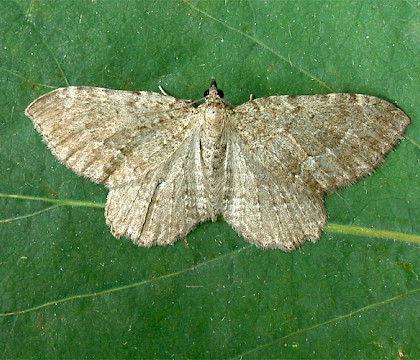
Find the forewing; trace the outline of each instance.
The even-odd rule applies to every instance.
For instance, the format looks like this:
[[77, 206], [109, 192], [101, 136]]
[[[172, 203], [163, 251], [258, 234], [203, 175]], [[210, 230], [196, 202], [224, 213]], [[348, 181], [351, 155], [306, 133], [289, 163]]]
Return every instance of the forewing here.
[[285, 251], [291, 251], [308, 239], [315, 241], [319, 238], [326, 219], [323, 203], [322, 193], [313, 192], [303, 187], [298, 183], [285, 183], [268, 171], [265, 166], [248, 155], [248, 151], [234, 134], [228, 138], [227, 155], [225, 204], [223, 212], [224, 219], [246, 240], [262, 248], [280, 248]]
[[188, 140], [181, 145], [167, 160], [152, 171], [139, 178], [136, 183], [111, 188], [108, 196], [105, 214], [107, 222], [111, 227], [111, 231], [115, 237], [128, 237], [135, 243], [142, 246], [163, 245], [171, 244], [180, 238], [184, 237], [199, 223], [209, 219], [211, 206], [207, 189], [204, 185], [205, 181], [200, 153], [199, 128], [196, 127]]
[[388, 102], [372, 96], [347, 94], [329, 94], [325, 95], [301, 96], [275, 96], [253, 100], [237, 107], [233, 111], [230, 121], [231, 126], [238, 135], [244, 148], [251, 158], [261, 164], [271, 174], [281, 182], [289, 183], [300, 182], [315, 190], [331, 191], [349, 184], [370, 172], [379, 164], [399, 140], [409, 122], [409, 118], [400, 109]]
[[151, 92], [131, 92], [92, 87], [67, 87], [60, 88], [42, 96], [28, 106], [25, 113], [32, 121], [35, 127], [42, 135], [45, 142], [57, 158], [75, 172], [96, 182], [101, 182], [110, 187], [137, 180], [145, 175], [148, 171], [164, 162], [188, 137], [192, 130], [190, 122], [196, 110], [185, 101]]

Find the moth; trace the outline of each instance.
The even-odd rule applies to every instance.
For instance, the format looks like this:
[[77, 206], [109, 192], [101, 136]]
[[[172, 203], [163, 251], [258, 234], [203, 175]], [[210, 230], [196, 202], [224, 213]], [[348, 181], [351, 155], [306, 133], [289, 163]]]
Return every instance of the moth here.
[[97, 183], [103, 183], [109, 190], [105, 212], [106, 221], [115, 237], [127, 237], [139, 246], [166, 245], [186, 236], [197, 224], [209, 220], [215, 221], [220, 214], [245, 240], [261, 248], [277, 248], [290, 252], [306, 240], [317, 241], [326, 222], [323, 195], [353, 183], [370, 172], [383, 161], [386, 155], [400, 140], [410, 120], [404, 112], [389, 102], [367, 95], [338, 93], [321, 95], [275, 96], [253, 99], [235, 108], [225, 101], [213, 77], [202, 104], [197, 106], [190, 101], [177, 99], [164, 93], [124, 91], [103, 88], [73, 86], [57, 89], [40, 97], [29, 105], [25, 112], [55, 157], [77, 174]]

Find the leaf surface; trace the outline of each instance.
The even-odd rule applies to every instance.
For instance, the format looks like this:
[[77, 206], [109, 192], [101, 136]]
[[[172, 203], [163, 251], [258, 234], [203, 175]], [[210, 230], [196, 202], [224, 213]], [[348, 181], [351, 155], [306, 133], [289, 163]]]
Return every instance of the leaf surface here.
[[[0, 175], [0, 354], [5, 358], [240, 358], [397, 358], [399, 350], [413, 359], [420, 357], [416, 328], [419, 311], [419, 166], [419, 6], [413, 1], [344, 1], [128, 1], [64, 2], [3, 0], [0, 4]], [[374, 174], [326, 198], [328, 226], [318, 244], [308, 243], [292, 253], [259, 250], [245, 242], [223, 221], [202, 224], [187, 237], [188, 245], [181, 241], [170, 247], [138, 248], [126, 239], [117, 242], [108, 232], [102, 210], [107, 190], [77, 176], [55, 160], [22, 111], [33, 99], [57, 87], [72, 85], [100, 86], [117, 89], [158, 91], [159, 85], [176, 98], [199, 99], [214, 75], [228, 102], [239, 105], [253, 96], [339, 92], [366, 93], [398, 104], [412, 119], [404, 140]]]

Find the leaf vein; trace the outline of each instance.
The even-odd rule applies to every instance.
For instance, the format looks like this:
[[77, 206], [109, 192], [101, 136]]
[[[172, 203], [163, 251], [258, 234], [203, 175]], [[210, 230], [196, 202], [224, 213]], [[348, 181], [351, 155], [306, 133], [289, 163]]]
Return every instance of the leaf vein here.
[[314, 330], [322, 327], [328, 325], [342, 321], [346, 320], [359, 314], [381, 306], [384, 306], [420, 292], [420, 288], [416, 288], [406, 292], [390, 298], [388, 298], [378, 302], [370, 304], [361, 308], [325, 321], [305, 328], [300, 329], [275, 340], [271, 341], [256, 347], [244, 353], [237, 355], [231, 359], [241, 358], [278, 343], [294, 336]]
[[186, 0], [183, 0], [184, 3], [189, 6], [196, 11], [217, 22], [230, 30], [234, 31], [256, 43], [258, 45], [267, 50], [283, 61], [289, 64], [305, 75], [311, 79], [315, 81], [333, 93], [335, 91], [323, 81], [311, 73], [307, 70], [291, 62], [290, 58], [288, 58], [277, 51], [259, 39], [249, 34], [238, 29], [223, 22], [217, 18], [203, 10], [190, 3]]

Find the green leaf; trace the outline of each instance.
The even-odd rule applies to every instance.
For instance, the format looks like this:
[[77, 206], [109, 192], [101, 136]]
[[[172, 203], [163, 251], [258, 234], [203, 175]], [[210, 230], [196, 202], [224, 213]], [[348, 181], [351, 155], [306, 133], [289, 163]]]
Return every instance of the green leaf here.
[[[3, 358], [283, 358], [397, 358], [399, 350], [412, 359], [420, 357], [416, 321], [419, 317], [419, 143], [419, 5], [414, 1], [204, 1], [190, 0], [180, 1], [61, 1], [4, 0], [0, 1], [0, 174], [0, 353]], [[328, 226], [318, 244], [308, 243], [292, 253], [259, 250], [243, 241], [223, 220], [202, 224], [187, 237], [188, 246], [180, 240], [172, 247], [138, 248], [126, 239], [114, 240], [105, 224], [102, 207], [108, 191], [77, 176], [55, 160], [23, 113], [26, 106], [38, 96], [62, 85], [89, 85], [121, 89], [158, 91], [159, 84], [177, 98], [199, 99], [214, 74], [228, 101], [237, 104], [247, 101], [251, 93], [258, 97], [280, 94], [309, 94], [333, 92], [367, 93], [398, 104], [412, 119], [404, 140], [374, 174], [326, 198]]]

